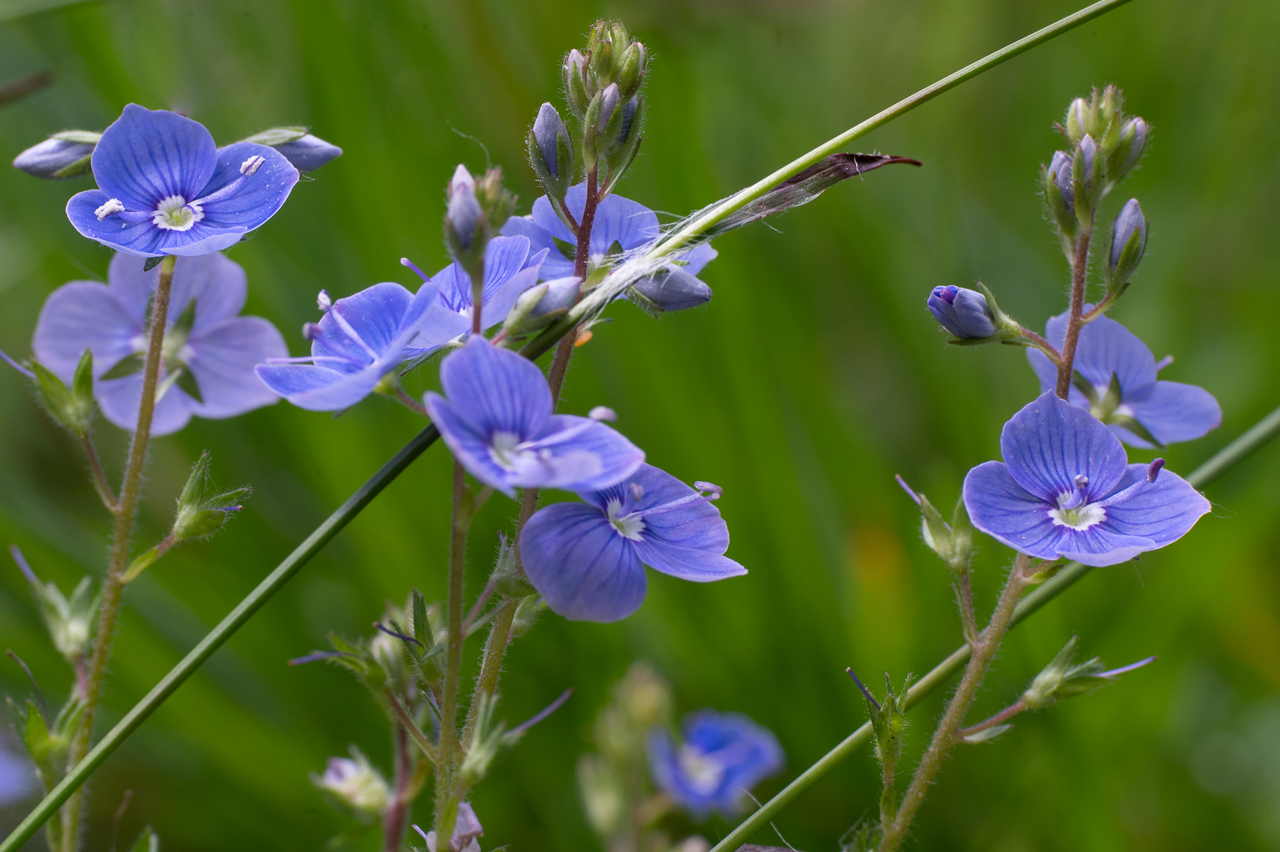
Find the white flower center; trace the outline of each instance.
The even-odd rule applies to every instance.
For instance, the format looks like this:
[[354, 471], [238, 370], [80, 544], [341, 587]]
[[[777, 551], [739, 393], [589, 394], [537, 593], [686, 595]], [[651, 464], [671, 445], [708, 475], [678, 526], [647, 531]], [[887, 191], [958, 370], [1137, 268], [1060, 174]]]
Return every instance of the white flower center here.
[[494, 461], [506, 470], [515, 470], [517, 466], [517, 458], [522, 454], [517, 453], [517, 448], [521, 442], [519, 436], [514, 433], [502, 431], [498, 431], [491, 436], [489, 444], [490, 454]]
[[162, 200], [152, 215], [152, 221], [158, 227], [165, 230], [186, 231], [190, 229], [204, 217], [200, 204], [193, 201], [189, 205], [181, 195], [172, 195]]
[[1092, 503], [1074, 508], [1056, 508], [1049, 511], [1049, 515], [1055, 525], [1068, 527], [1076, 530], [1084, 531], [1106, 519], [1106, 509], [1097, 503]]
[[696, 792], [702, 794], [711, 794], [717, 790], [724, 776], [724, 767], [720, 762], [710, 758], [700, 751], [686, 744], [679, 749], [677, 761], [690, 787]]
[[606, 508], [609, 522], [613, 525], [618, 534], [625, 538], [635, 541], [641, 540], [645, 525], [643, 519], [637, 515], [631, 515], [620, 517], [621, 503], [620, 499], [614, 498], [609, 501]]

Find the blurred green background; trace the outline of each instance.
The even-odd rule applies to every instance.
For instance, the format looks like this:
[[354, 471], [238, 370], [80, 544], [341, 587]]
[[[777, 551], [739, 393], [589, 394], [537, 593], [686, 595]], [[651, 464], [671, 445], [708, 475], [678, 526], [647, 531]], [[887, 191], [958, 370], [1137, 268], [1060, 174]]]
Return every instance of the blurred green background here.
[[[1156, 129], [1147, 159], [1107, 210], [1136, 195], [1152, 223], [1147, 260], [1115, 316], [1176, 363], [1164, 377], [1207, 386], [1226, 412], [1220, 431], [1166, 451], [1171, 469], [1187, 472], [1280, 403], [1280, 210], [1280, 3], [1148, 0], [1125, 7], [940, 98], [856, 145], [924, 160], [848, 182], [804, 209], [718, 240], [711, 306], [655, 321], [623, 304], [577, 355], [567, 386], [568, 411], [609, 404], [652, 462], [683, 478], [717, 481], [745, 578], [702, 587], [650, 573], [650, 596], [639, 614], [618, 625], [573, 624], [549, 616], [510, 653], [501, 716], [518, 722], [573, 685], [574, 699], [534, 731], [473, 796], [491, 849], [597, 849], [578, 802], [572, 771], [610, 684], [638, 657], [650, 660], [674, 681], [681, 713], [706, 706], [745, 712], [778, 734], [794, 776], [866, 718], [845, 666], [873, 681], [927, 670], [960, 641], [944, 567], [920, 543], [913, 508], [892, 481], [896, 472], [949, 508], [967, 468], [997, 455], [999, 426], [1037, 391], [1020, 351], [947, 347], [923, 305], [931, 286], [985, 280], [1011, 314], [1036, 327], [1065, 304], [1066, 269], [1037, 197], [1037, 169], [1059, 141], [1051, 129], [1072, 97], [1114, 81]], [[56, 84], [0, 111], [0, 157], [8, 158], [60, 128], [104, 128], [128, 101], [190, 113], [225, 143], [280, 123], [306, 123], [347, 153], [297, 188], [281, 215], [231, 254], [250, 274], [249, 310], [279, 324], [296, 353], [320, 287], [340, 297], [381, 280], [416, 281], [397, 260], [442, 267], [443, 186], [456, 163], [502, 163], [526, 210], [536, 194], [522, 139], [541, 101], [558, 98], [560, 59], [598, 15], [622, 17], [652, 49], [647, 140], [621, 193], [675, 217], [724, 196], [936, 78], [1075, 9], [1075, 0], [774, 0], [458, 0], [113, 0], [17, 15], [48, 2], [0, 4], [0, 81], [50, 68]], [[1207, 489], [1217, 508], [1178, 546], [1091, 576], [1010, 637], [972, 717], [1003, 707], [1070, 636], [1115, 666], [1155, 653], [1161, 661], [1098, 694], [1025, 719], [995, 744], [957, 751], [925, 806], [912, 848], [942, 850], [1280, 850], [1280, 446], [1268, 446]], [[389, 749], [382, 718], [352, 679], [324, 665], [288, 669], [284, 660], [323, 646], [329, 629], [354, 637], [413, 585], [443, 595], [449, 456], [436, 447], [412, 467], [158, 713], [93, 779], [90, 850], [107, 849], [110, 820], [124, 789], [136, 791], [121, 836], [152, 822], [170, 850], [316, 849], [345, 826], [306, 779], [354, 742], [385, 766]], [[317, 523], [421, 426], [407, 410], [372, 399], [336, 419], [279, 405], [230, 421], [200, 421], [155, 444], [138, 547], [161, 537], [190, 462], [208, 447], [220, 484], [252, 483], [255, 497], [226, 535], [177, 551], [130, 588], [102, 721], [115, 720]], [[38, 412], [22, 379], [0, 371], [0, 543], [19, 543], [38, 572], [68, 588], [85, 572], [102, 571], [108, 527], [72, 444]], [[0, 349], [25, 356], [41, 301], [65, 280], [104, 277], [110, 254], [76, 235], [61, 210], [86, 181], [56, 185], [0, 168]], [[775, 821], [796, 849], [820, 852], [876, 807], [876, 768], [866, 751], [835, 770]], [[22, 653], [54, 700], [64, 697], [69, 672], [48, 645], [23, 578], [8, 562], [0, 570], [0, 645]], [[495, 497], [472, 535], [470, 589], [480, 588], [497, 529], [509, 529], [514, 504]], [[985, 540], [975, 582], [984, 609], [990, 607], [1008, 552]], [[918, 754], [942, 703], [937, 695], [914, 712], [909, 744]], [[123, 460], [123, 435], [104, 423], [98, 432], [115, 477]], [[19, 669], [0, 664], [0, 691], [27, 694]], [[0, 832], [16, 824], [32, 800], [0, 810]], [[715, 820], [699, 828], [714, 842], [729, 826]], [[435, 382], [431, 369], [409, 381], [415, 392]]]

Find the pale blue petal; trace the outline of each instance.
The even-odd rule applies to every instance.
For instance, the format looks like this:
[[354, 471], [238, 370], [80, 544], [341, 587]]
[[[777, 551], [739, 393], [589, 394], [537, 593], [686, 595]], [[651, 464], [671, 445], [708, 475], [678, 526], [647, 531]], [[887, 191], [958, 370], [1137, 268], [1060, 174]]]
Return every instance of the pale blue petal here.
[[519, 544], [522, 563], [531, 581], [553, 611], [569, 619], [599, 622], [614, 622], [632, 614], [645, 599], [647, 584], [642, 564], [627, 540], [617, 533], [602, 514], [592, 506], [576, 503], [559, 503], [542, 509], [533, 515], [522, 531]]
[[166, 252], [157, 247], [162, 243], [161, 232], [149, 219], [138, 223], [128, 223], [116, 216], [109, 216], [100, 221], [94, 211], [109, 200], [109, 196], [100, 189], [79, 192], [68, 201], [66, 212], [69, 220], [81, 235], [135, 257], [162, 257]]
[[430, 417], [453, 456], [473, 476], [484, 484], [513, 497], [518, 483], [514, 482], [514, 472], [496, 463], [491, 451], [487, 435], [475, 429], [458, 411], [450, 401], [432, 392], [427, 392], [424, 403]]
[[644, 452], [615, 430], [605, 424], [586, 418], [568, 415], [552, 415], [546, 422], [546, 427], [534, 436], [530, 448], [535, 451], [547, 449], [553, 462], [570, 455], [588, 454], [596, 460], [587, 468], [574, 471], [562, 470], [553, 474], [549, 468], [545, 482], [537, 487], [552, 487], [575, 491], [595, 491], [617, 483], [634, 473], [644, 461]]
[[[360, 363], [369, 364], [386, 352], [401, 332], [401, 323], [414, 299], [414, 294], [400, 284], [385, 282], [373, 285], [359, 292], [336, 301], [318, 323], [321, 333], [312, 343], [312, 354], [316, 356], [337, 357]], [[360, 339], [353, 338], [339, 321], [339, 316]]]
[[1005, 464], [992, 461], [979, 465], [968, 472], [964, 481], [962, 494], [965, 506], [974, 527], [1014, 549], [1044, 559], [1055, 558], [1057, 535], [1048, 511], [1055, 506], [1029, 493], [1014, 481]]
[[644, 564], [665, 574], [693, 582], [710, 582], [746, 574], [746, 569], [737, 562], [711, 550], [669, 544], [656, 537], [651, 538], [642, 533], [642, 538], [634, 544], [636, 552]]
[[92, 155], [93, 174], [98, 185], [109, 197], [119, 199], [128, 210], [153, 211], [160, 201], [172, 195], [181, 195], [187, 202], [198, 198], [214, 173], [217, 160], [216, 146], [209, 132], [198, 122], [169, 111], [152, 111], [135, 104], [128, 104], [118, 119], [105, 130]]
[[[95, 397], [105, 418], [118, 427], [133, 432], [136, 428], [143, 381], [142, 371], [128, 376], [99, 382], [95, 389]], [[156, 401], [151, 430], [152, 436], [161, 436], [177, 432], [186, 425], [192, 415], [191, 405], [194, 401], [177, 386], [172, 386]], [[163, 375], [159, 381], [163, 384]]]
[[446, 396], [461, 418], [479, 433], [487, 437], [496, 432], [507, 432], [527, 441], [541, 434], [552, 410], [550, 391], [541, 370], [531, 361], [509, 350], [494, 346], [481, 336], [474, 336], [460, 349], [449, 354], [441, 363], [440, 380]]
[[[1092, 384], [1101, 388], [1107, 388], [1114, 373], [1117, 377], [1125, 394], [1156, 381], [1155, 361], [1150, 351], [1140, 339], [1117, 322], [1104, 315], [1082, 327], [1072, 368]], [[1046, 339], [1060, 351], [1065, 341], [1067, 318], [1065, 313], [1049, 319], [1046, 328]]]
[[264, 318], [250, 316], [232, 318], [192, 336], [188, 344], [191, 354], [188, 363], [203, 401], [192, 401], [191, 409], [196, 415], [207, 418], [222, 418], [231, 417], [276, 402], [276, 395], [255, 378], [255, 366], [270, 358], [283, 358], [289, 356], [282, 334]]
[[[1124, 403], [1133, 411], [1133, 416], [1156, 440], [1165, 445], [1199, 438], [1221, 425], [1222, 411], [1216, 399], [1207, 391], [1197, 386], [1173, 382], [1158, 381], [1132, 396], [1125, 395]], [[1149, 443], [1126, 431], [1121, 434], [1122, 439], [1133, 446], [1150, 447]]]
[[[191, 334], [196, 336], [228, 319], [238, 316], [245, 305], [247, 297], [247, 278], [242, 267], [218, 252], [190, 257], [180, 257], [175, 264], [172, 285], [171, 303], [168, 315], [168, 327], [172, 327], [191, 299], [196, 299], [196, 309]], [[148, 300], [158, 285], [159, 268], [142, 273], [142, 265], [133, 258], [113, 258], [109, 274], [110, 285], [115, 292], [122, 286], [122, 278], [130, 278], [129, 291], [136, 291], [135, 276], [147, 285], [146, 293]]]
[[[508, 278], [490, 293], [486, 292], [481, 318], [484, 329], [488, 329], [503, 322], [520, 295], [537, 283], [539, 276], [539, 265], [533, 265], [519, 271]], [[486, 275], [486, 289], [488, 284]]]
[[[1200, 518], [1212, 508], [1208, 500], [1177, 474], [1161, 469], [1155, 481], [1137, 492], [1129, 499], [1106, 508], [1107, 518], [1100, 526], [1105, 526], [1118, 534], [1146, 538], [1153, 542], [1151, 549], [1164, 546], [1184, 536]], [[1128, 475], [1118, 488], [1147, 476], [1148, 465], [1134, 464], [1128, 467]]]
[[691, 274], [696, 275], [710, 262], [718, 256], [718, 252], [708, 244], [704, 243], [676, 256], [685, 264], [681, 268]]
[[32, 345], [36, 359], [66, 382], [71, 381], [78, 363], [86, 348], [94, 352], [94, 376], [100, 376], [136, 350], [144, 335], [142, 323], [106, 285], [89, 282], [71, 282], [55, 290], [45, 302], [38, 319]]
[[350, 407], [370, 394], [386, 372], [375, 365], [350, 372], [343, 372], [325, 367], [302, 364], [279, 365], [261, 364], [254, 369], [257, 375], [270, 389], [296, 406], [307, 410], [322, 411], [336, 411]]
[[1127, 461], [1125, 452], [1118, 438], [1089, 413], [1060, 399], [1049, 391], [1027, 405], [1005, 424], [1001, 436], [1001, 450], [1011, 476], [1022, 488], [1055, 505], [1059, 495], [1074, 492], [1076, 476], [1083, 475], [1088, 478], [1087, 492], [1091, 501], [1095, 495], [1108, 493], [1123, 474]]

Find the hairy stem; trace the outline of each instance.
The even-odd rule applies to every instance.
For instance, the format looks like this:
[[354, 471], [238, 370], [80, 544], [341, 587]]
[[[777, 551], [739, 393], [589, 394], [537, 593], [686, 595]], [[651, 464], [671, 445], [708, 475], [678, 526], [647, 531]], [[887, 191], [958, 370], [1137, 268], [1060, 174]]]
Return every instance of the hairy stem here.
[[1075, 351], [1080, 331], [1083, 326], [1082, 318], [1086, 293], [1088, 253], [1091, 240], [1092, 222], [1084, 226], [1078, 239], [1072, 263], [1073, 278], [1067, 328], [1058, 366], [1056, 393], [1061, 399], [1068, 399], [1071, 383]]
[[900, 845], [933, 780], [940, 770], [946, 755], [955, 742], [955, 736], [1000, 644], [1008, 630], [1016, 607], [1026, 584], [1033, 558], [1020, 554], [1014, 564], [996, 609], [987, 627], [972, 648], [972, 654], [965, 672], [908, 787], [896, 816], [891, 824], [883, 827], [883, 836], [878, 852], [894, 852]]
[[393, 745], [395, 771], [394, 776], [392, 798], [383, 819], [384, 852], [398, 852], [402, 847], [407, 827], [411, 804], [409, 790], [414, 772], [414, 760], [410, 751], [408, 733], [404, 724], [398, 722], [394, 724]]
[[90, 435], [86, 432], [82, 438], [82, 442], [90, 468], [93, 484], [96, 492], [107, 509], [114, 514], [118, 511], [118, 502], [103, 469]]
[[448, 596], [448, 642], [443, 701], [441, 708], [441, 726], [436, 782], [435, 829], [438, 837], [451, 838], [456, 811], [451, 806], [455, 793], [455, 772], [461, 756], [457, 732], [457, 711], [463, 639], [463, 590], [466, 535], [470, 520], [469, 506], [463, 505], [467, 499], [464, 468], [455, 460], [453, 479], [453, 499]]
[[462, 739], [464, 747], [470, 748], [477, 714], [483, 698], [491, 698], [496, 691], [506, 650], [509, 644], [511, 628], [519, 602], [517, 598], [505, 598], [487, 636], [482, 660], [481, 671], [474, 690]]
[[971, 589], [969, 568], [967, 566], [958, 575], [954, 585], [958, 606], [960, 610], [965, 640], [971, 645], [977, 641], [978, 634]]
[[970, 727], [957, 731], [955, 735], [957, 741], [1000, 724], [1028, 709], [1023, 700], [1019, 699], [1018, 701], [984, 721]]
[[[68, 772], [72, 770], [88, 753], [119, 612], [137, 508], [150, 435], [171, 290], [175, 258], [169, 255], [161, 262], [158, 285], [151, 310], [149, 337], [137, 425], [132, 438], [119, 500], [116, 506], [112, 542], [100, 613], [84, 689], [85, 711], [68, 753]], [[64, 852], [75, 852], [80, 840], [80, 814], [83, 804], [83, 791], [78, 791], [68, 802], [62, 813], [63, 828], [62, 839]]]

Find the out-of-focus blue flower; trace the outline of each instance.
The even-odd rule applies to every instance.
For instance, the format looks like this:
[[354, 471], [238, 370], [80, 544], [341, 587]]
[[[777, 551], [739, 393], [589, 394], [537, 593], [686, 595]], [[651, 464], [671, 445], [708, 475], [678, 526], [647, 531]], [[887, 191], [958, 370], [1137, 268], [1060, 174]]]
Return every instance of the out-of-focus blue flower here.
[[991, 337], [997, 331], [987, 299], [982, 293], [969, 289], [949, 285], [935, 287], [927, 300], [927, 306], [935, 318], [950, 334], [960, 339], [977, 339]]
[[[1153, 443], [1132, 430], [1144, 431], [1160, 445], [1197, 439], [1221, 424], [1222, 412], [1215, 398], [1202, 388], [1186, 384], [1157, 380], [1158, 367], [1152, 353], [1140, 339], [1117, 322], [1104, 316], [1087, 323], [1080, 332], [1073, 367], [1093, 390], [1089, 395], [1073, 384], [1069, 397], [1071, 403], [1089, 409], [1128, 445], [1149, 449]], [[1042, 391], [1055, 388], [1058, 370], [1043, 353], [1029, 348], [1027, 357], [1040, 380]], [[1059, 350], [1064, 344], [1068, 315], [1064, 313], [1048, 320], [1046, 331], [1047, 340]], [[1114, 393], [1113, 382], [1118, 386], [1119, 394]]]
[[749, 790], [760, 781], [782, 770], [785, 758], [783, 751], [774, 735], [743, 714], [717, 712], [707, 709], [687, 715], [682, 723], [683, 743], [677, 744], [669, 731], [659, 728], [650, 733], [648, 743], [650, 773], [657, 787], [699, 820], [715, 811], [729, 818], [742, 811]]
[[554, 414], [550, 390], [540, 369], [529, 360], [509, 350], [492, 345], [484, 337], [474, 336], [460, 349], [447, 356], [441, 363], [440, 378], [445, 397], [429, 392], [424, 400], [430, 416], [456, 459], [478, 480], [511, 496], [517, 488], [528, 487], [591, 490], [606, 487], [632, 474], [644, 460], [644, 453], [612, 428], [589, 418]]
[[0, 808], [25, 798], [33, 789], [34, 769], [25, 758], [14, 754], [0, 745]]
[[[598, 204], [591, 233], [588, 278], [593, 269], [604, 264], [611, 254], [628, 252], [644, 247], [660, 235], [659, 220], [653, 211], [630, 199], [611, 194]], [[549, 280], [574, 275], [575, 236], [557, 215], [549, 199], [543, 196], [534, 202], [531, 216], [510, 218], [501, 230], [505, 234], [521, 234], [528, 237], [535, 249], [550, 249], [541, 269], [542, 280]], [[718, 253], [709, 245], [703, 244], [675, 255], [672, 260], [680, 261], [671, 267], [695, 277]], [[586, 189], [583, 183], [569, 188], [564, 202], [576, 221], [580, 221], [585, 207]], [[700, 304], [710, 298], [711, 289], [699, 281], [705, 290], [699, 290], [706, 297], [694, 303]], [[685, 301], [678, 307], [664, 307], [667, 311], [693, 306]], [[644, 295], [645, 281], [635, 286]]]
[[[519, 296], [538, 281], [540, 267], [547, 256], [546, 250], [532, 252], [528, 238], [517, 237], [496, 237], [489, 242], [485, 250], [483, 301], [481, 317], [483, 331], [502, 323]], [[430, 314], [424, 321], [421, 332], [410, 349], [410, 357], [422, 357], [471, 330], [473, 310], [473, 295], [469, 275], [456, 261], [430, 278], [405, 258], [402, 263], [415, 271], [423, 280], [438, 288], [438, 297], [431, 306]]]
[[[253, 378], [253, 366], [266, 358], [283, 356], [288, 353], [278, 329], [261, 317], [238, 316], [248, 297], [245, 270], [220, 254], [180, 258], [175, 265], [152, 434], [165, 435], [182, 429], [193, 415], [213, 419], [232, 417], [275, 402], [275, 397]], [[33, 339], [35, 358], [69, 385], [85, 348], [94, 356], [95, 397], [106, 419], [128, 431], [136, 427], [143, 382], [141, 368], [147, 345], [148, 307], [158, 283], [159, 269], [143, 272], [142, 262], [126, 254], [116, 254], [108, 269], [108, 285], [85, 281], [70, 282], [51, 293], [40, 313]]]
[[557, 503], [539, 510], [527, 523], [520, 537], [521, 560], [530, 579], [553, 611], [569, 619], [608, 622], [620, 620], [637, 610], [647, 594], [645, 565], [672, 576], [697, 582], [709, 582], [747, 573], [741, 565], [723, 555], [729, 544], [728, 528], [712, 500], [719, 496], [719, 489], [707, 483], [696, 483], [697, 491], [658, 468], [645, 464], [627, 479], [608, 488], [579, 494], [586, 503]]
[[426, 325], [432, 307], [437, 304], [438, 284], [428, 280], [415, 294], [397, 283], [379, 283], [351, 296], [332, 302], [326, 292], [321, 291], [318, 302], [325, 314], [318, 324], [305, 325], [304, 333], [312, 342], [311, 356], [268, 359], [256, 367], [256, 373], [266, 387], [295, 405], [308, 410], [329, 411], [345, 409], [372, 393], [384, 379], [413, 354], [409, 346]]
[[92, 171], [100, 188], [75, 194], [67, 205], [67, 216], [81, 234], [123, 252], [142, 257], [204, 255], [227, 248], [264, 223], [281, 208], [300, 174], [277, 149], [244, 141], [218, 150], [210, 133], [199, 123], [169, 111], [152, 111], [131, 103], [117, 120], [105, 130], [92, 155]]
[[1148, 465], [1127, 463], [1125, 451], [1117, 437], [1089, 413], [1047, 392], [1016, 414], [1002, 429], [1001, 449], [1004, 462], [986, 462], [970, 470], [963, 484], [963, 499], [974, 527], [1019, 551], [1047, 561], [1063, 557], [1097, 567], [1117, 564], [1180, 539], [1211, 507], [1207, 500], [1174, 472], [1162, 471], [1163, 459]]
[[325, 772], [320, 776], [313, 775], [311, 781], [320, 789], [330, 794], [341, 804], [357, 815], [366, 818], [377, 818], [385, 812], [391, 800], [391, 789], [381, 774], [358, 749], [351, 746], [351, 758], [331, 757], [327, 763]]

